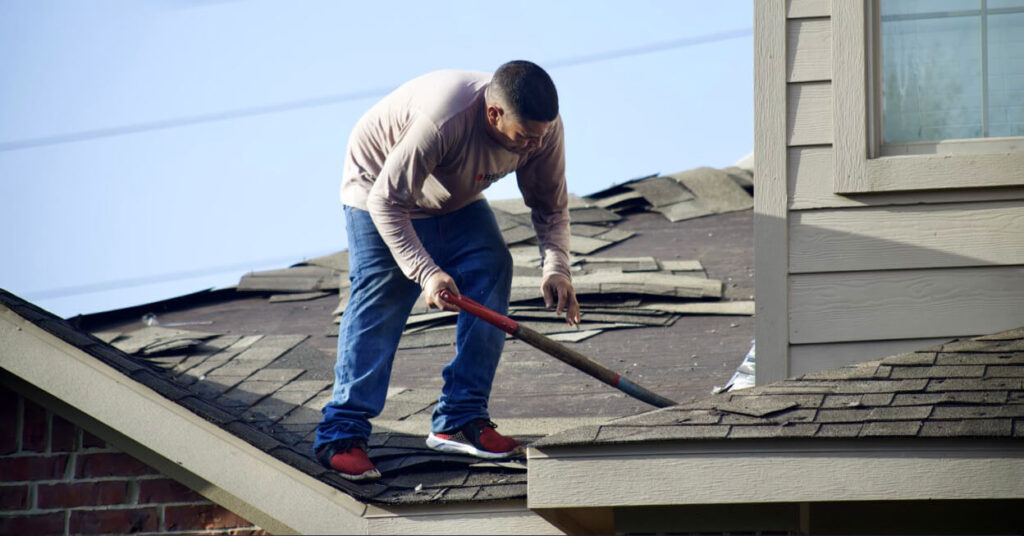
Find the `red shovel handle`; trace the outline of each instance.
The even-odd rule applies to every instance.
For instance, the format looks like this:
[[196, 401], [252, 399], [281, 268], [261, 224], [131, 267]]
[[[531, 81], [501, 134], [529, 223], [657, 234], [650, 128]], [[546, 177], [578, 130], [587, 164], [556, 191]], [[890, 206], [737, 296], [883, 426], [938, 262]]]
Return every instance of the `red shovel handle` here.
[[449, 290], [442, 290], [439, 294], [442, 300], [455, 305], [534, 347], [633, 397], [657, 407], [664, 407], [676, 405], [676, 403], [628, 380], [617, 373], [577, 352], [570, 349], [526, 326], [520, 326], [517, 322], [486, 307], [467, 297], [453, 295]]
[[456, 296], [446, 289], [440, 292], [440, 297], [447, 302], [456, 305], [477, 317], [489, 323], [510, 334], [514, 335], [519, 326], [517, 322], [508, 317], [494, 311], [465, 296]]

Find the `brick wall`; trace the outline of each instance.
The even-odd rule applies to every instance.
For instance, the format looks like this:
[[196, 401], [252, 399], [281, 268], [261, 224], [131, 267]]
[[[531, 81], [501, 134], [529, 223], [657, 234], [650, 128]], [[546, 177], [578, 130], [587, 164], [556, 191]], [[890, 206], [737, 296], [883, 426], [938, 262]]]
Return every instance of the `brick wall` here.
[[147, 465], [5, 387], [0, 385], [0, 534], [68, 535], [75, 534], [220, 534], [243, 535], [266, 533], [254, 525], [175, 481], [166, 477]]

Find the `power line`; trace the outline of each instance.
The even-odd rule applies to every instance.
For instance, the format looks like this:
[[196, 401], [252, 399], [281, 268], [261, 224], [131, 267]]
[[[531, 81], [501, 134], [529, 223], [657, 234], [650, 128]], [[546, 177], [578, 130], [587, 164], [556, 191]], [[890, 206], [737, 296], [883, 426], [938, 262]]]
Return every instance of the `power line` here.
[[558, 68], [598, 62], [627, 57], [675, 49], [728, 40], [752, 35], [753, 28], [743, 28], [710, 34], [661, 42], [586, 55], [572, 57], [545, 63], [548, 68]]
[[[0, 153], [30, 148], [56, 145], [181, 127], [325, 106], [387, 95], [394, 87], [378, 88], [261, 106], [243, 108], [208, 114], [200, 114], [165, 120], [160, 120], [115, 127], [87, 130], [65, 134], [0, 143]], [[752, 28], [739, 29], [668, 41], [561, 59], [544, 63], [547, 67], [553, 69], [599, 62], [723, 41], [752, 35]]]
[[0, 152], [83, 141], [173, 128], [270, 114], [307, 108], [312, 108], [372, 97], [385, 95], [394, 88], [376, 88], [349, 93], [262, 106], [252, 107], [207, 114], [201, 114], [165, 120], [161, 120], [116, 127], [89, 130], [72, 133], [11, 142], [0, 143]]
[[199, 277], [243, 270], [251, 270], [253, 266], [275, 265], [282, 263], [295, 261], [296, 256], [290, 256], [209, 268], [182, 271], [166, 274], [134, 278], [91, 284], [58, 288], [34, 292], [25, 292], [26, 296], [33, 300], [53, 299], [85, 294], [142, 286], [153, 284], [190, 279]]

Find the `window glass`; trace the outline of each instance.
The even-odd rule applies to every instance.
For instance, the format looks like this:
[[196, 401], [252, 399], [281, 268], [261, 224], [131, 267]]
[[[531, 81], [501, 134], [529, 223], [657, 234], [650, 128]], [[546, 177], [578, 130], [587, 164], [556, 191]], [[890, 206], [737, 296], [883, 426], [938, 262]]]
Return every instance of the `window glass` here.
[[988, 19], [989, 59], [988, 73], [989, 101], [989, 136], [1024, 136], [1024, 13], [992, 14]]
[[1024, 31], [1024, 0], [880, 0], [880, 40], [883, 142], [906, 142], [1024, 135]]

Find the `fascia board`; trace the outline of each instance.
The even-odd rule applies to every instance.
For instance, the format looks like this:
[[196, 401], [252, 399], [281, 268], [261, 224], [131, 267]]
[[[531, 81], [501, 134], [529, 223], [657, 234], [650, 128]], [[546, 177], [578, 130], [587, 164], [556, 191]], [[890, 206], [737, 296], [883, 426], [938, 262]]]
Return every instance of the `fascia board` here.
[[655, 505], [838, 501], [1024, 498], [1024, 442], [1009, 440], [918, 440], [843, 441], [825, 440], [797, 441], [715, 441], [669, 442], [647, 445], [529, 448], [528, 507], [534, 509]]
[[[112, 437], [113, 444], [159, 469], [184, 470], [211, 484], [215, 489], [198, 491], [273, 533], [366, 533], [366, 521], [362, 518], [366, 505], [271, 456], [167, 399], [21, 317], [6, 307], [0, 307], [0, 366], [29, 384], [131, 440], [121, 445]], [[137, 443], [145, 449], [133, 448]]]
[[447, 505], [443, 509], [435, 505], [418, 505], [387, 507], [369, 506], [365, 515], [369, 534], [565, 534], [539, 515], [527, 509], [524, 500], [511, 500]]

